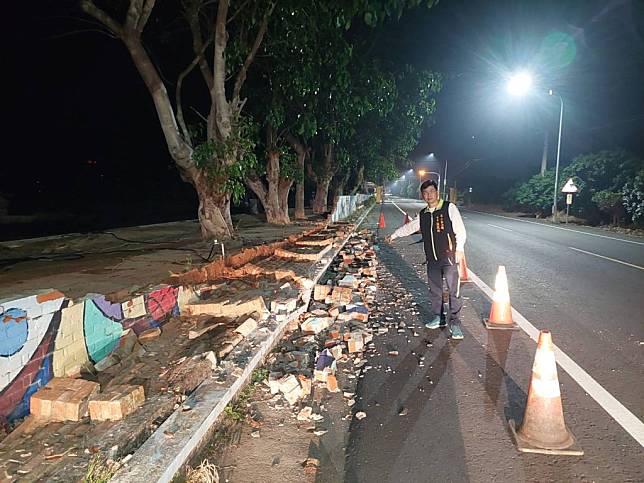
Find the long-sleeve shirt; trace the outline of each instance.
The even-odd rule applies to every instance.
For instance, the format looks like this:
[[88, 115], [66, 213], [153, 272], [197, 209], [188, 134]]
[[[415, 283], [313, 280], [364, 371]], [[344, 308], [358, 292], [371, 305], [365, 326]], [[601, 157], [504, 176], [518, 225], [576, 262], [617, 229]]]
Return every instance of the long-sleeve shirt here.
[[[449, 204], [448, 212], [456, 239], [456, 251], [464, 251], [464, 247], [466, 240], [466, 231], [460, 212], [454, 203]], [[405, 237], [420, 231], [420, 216], [417, 216], [408, 223], [398, 228], [391, 236], [391, 240], [398, 238]], [[437, 208], [426, 208], [431, 213]]]

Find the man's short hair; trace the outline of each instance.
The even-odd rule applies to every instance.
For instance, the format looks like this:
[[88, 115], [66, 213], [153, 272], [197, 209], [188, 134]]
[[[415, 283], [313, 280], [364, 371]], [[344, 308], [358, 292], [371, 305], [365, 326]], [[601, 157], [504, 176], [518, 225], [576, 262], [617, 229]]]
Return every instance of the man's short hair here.
[[420, 190], [421, 192], [425, 190], [427, 188], [431, 186], [433, 186], [437, 191], [438, 189], [438, 187], [436, 181], [432, 180], [425, 180], [420, 186]]

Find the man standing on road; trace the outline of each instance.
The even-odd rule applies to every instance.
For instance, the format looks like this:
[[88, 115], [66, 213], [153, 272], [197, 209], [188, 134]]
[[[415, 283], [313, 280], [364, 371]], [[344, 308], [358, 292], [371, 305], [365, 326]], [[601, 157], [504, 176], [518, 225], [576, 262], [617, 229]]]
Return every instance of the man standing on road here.
[[459, 318], [459, 314], [462, 307], [458, 264], [464, 257], [464, 247], [466, 239], [466, 231], [459, 211], [455, 204], [439, 198], [436, 181], [431, 180], [424, 181], [420, 188], [422, 196], [427, 205], [416, 218], [399, 228], [384, 240], [388, 243], [397, 238], [408, 236], [421, 230], [427, 264], [427, 271], [429, 290], [429, 295], [433, 317], [425, 326], [430, 329], [436, 329], [440, 327], [440, 318], [442, 306], [443, 276], [446, 281], [449, 293], [449, 304], [450, 310], [448, 327], [453, 339], [464, 339]]

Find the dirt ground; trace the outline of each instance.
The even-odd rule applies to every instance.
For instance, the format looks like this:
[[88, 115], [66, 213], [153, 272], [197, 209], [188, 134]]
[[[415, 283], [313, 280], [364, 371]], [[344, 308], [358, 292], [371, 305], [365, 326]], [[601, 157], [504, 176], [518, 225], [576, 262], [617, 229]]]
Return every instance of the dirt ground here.
[[[221, 245], [202, 241], [198, 222], [194, 220], [180, 222], [124, 228], [88, 234], [74, 234], [18, 241], [0, 242], [0, 299], [31, 293], [41, 289], [54, 288], [63, 292], [67, 297], [78, 298], [90, 293], [106, 294], [123, 289], [134, 289], [163, 282], [171, 273], [181, 273], [204, 263], [206, 259], [215, 260], [221, 256]], [[245, 247], [282, 239], [310, 228], [315, 221], [296, 222], [286, 226], [268, 225], [262, 217], [243, 215], [234, 219], [238, 237], [225, 243], [225, 252], [227, 256]]]

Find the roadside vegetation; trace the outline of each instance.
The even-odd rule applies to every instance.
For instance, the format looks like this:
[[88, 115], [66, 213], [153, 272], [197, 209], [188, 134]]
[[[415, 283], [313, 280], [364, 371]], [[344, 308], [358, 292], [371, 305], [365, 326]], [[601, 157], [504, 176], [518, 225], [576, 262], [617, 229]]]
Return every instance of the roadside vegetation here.
[[[575, 157], [570, 164], [561, 169], [558, 182], [558, 210], [565, 210], [565, 196], [561, 191], [568, 179], [572, 178], [579, 191], [574, 197], [570, 210], [570, 214], [591, 224], [608, 224], [625, 226], [644, 227], [644, 161], [623, 150], [606, 150], [595, 153], [585, 154]], [[518, 183], [504, 194], [506, 210], [515, 211], [523, 211], [539, 217], [546, 217], [550, 215], [553, 201], [553, 189], [555, 177], [555, 169], [548, 169], [543, 176], [538, 174], [523, 182]]]

